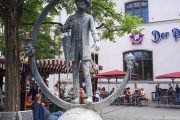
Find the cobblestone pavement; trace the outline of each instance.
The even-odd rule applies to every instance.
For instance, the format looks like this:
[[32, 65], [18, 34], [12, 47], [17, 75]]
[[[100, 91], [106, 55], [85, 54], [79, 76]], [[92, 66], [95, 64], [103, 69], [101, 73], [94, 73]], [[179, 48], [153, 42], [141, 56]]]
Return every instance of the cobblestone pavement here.
[[164, 106], [159, 107], [151, 106], [144, 107], [130, 106], [122, 105], [114, 106], [116, 105], [112, 105], [106, 108], [101, 111], [101, 115], [103, 120], [180, 120], [180, 108], [169, 108]]

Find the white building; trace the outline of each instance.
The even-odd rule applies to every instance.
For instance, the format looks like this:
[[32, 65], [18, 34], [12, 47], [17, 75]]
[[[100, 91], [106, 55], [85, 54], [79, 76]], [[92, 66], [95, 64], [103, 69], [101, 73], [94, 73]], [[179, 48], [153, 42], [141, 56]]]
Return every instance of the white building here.
[[[116, 39], [116, 44], [108, 41], [100, 41], [101, 49], [98, 54], [98, 63], [103, 66], [103, 70], [99, 72], [104, 72], [118, 69], [119, 70], [126, 70], [123, 59], [125, 55], [130, 52], [133, 53], [136, 58], [136, 62], [139, 64], [133, 69], [134, 73], [138, 74], [137, 80], [132, 80], [127, 86], [133, 87], [134, 82], [138, 83], [138, 86], [144, 87], [147, 92], [149, 99], [151, 96], [151, 92], [153, 92], [155, 88], [156, 83], [160, 81], [160, 88], [168, 88], [167, 83], [172, 81], [170, 79], [158, 80], [154, 79], [158, 75], [167, 73], [180, 71], [180, 55], [178, 51], [180, 50], [180, 21], [177, 20], [180, 19], [180, 10], [179, 6], [180, 4], [180, 0], [112, 0], [117, 3], [117, 8], [116, 6], [117, 11], [124, 13], [130, 13], [139, 16], [143, 18], [143, 23], [139, 26], [145, 29], [140, 33], [142, 34], [141, 39], [137, 39], [137, 35], [135, 42], [139, 44], [133, 44], [131, 37], [130, 39], [131, 34], [127, 34], [123, 37], [119, 38], [118, 36]], [[110, 80], [110, 83], [107, 82], [107, 80], [99, 80], [98, 86], [104, 86], [108, 89], [111, 90], [112, 87], [116, 87], [114, 80]], [[64, 23], [67, 17], [65, 11], [61, 12], [60, 22]], [[174, 80], [179, 82], [179, 79]]]
[[[132, 0], [114, 0], [117, 4], [117, 10], [119, 10], [123, 13], [127, 12], [139, 16], [143, 17], [143, 23], [139, 26], [145, 29], [142, 32], [142, 41], [139, 39], [134, 40], [137, 44], [133, 44], [131, 37], [130, 39], [131, 34], [127, 34], [123, 37], [119, 38], [118, 36], [116, 39], [117, 43], [113, 43], [106, 41], [101, 41], [101, 50], [98, 55], [99, 57], [99, 64], [103, 66], [103, 72], [117, 69], [121, 70], [125, 70], [125, 66], [123, 60], [126, 53], [132, 52], [136, 58], [136, 62], [139, 64], [133, 70], [138, 76], [137, 80], [134, 80], [128, 85], [132, 87], [132, 83], [137, 82], [139, 86], [144, 87], [148, 93], [148, 97], [150, 97], [152, 92], [155, 88], [155, 84], [160, 81], [161, 85], [160, 87], [164, 88], [168, 88], [167, 81], [170, 83], [171, 79], [158, 80], [154, 78], [158, 75], [172, 72], [176, 72], [180, 71], [180, 55], [178, 52], [180, 48], [180, 21], [176, 20], [180, 18], [180, 10], [179, 6], [180, 2], [179, 0], [138, 0], [140, 1]], [[111, 84], [109, 89], [115, 85]], [[179, 82], [179, 79], [174, 80]]]

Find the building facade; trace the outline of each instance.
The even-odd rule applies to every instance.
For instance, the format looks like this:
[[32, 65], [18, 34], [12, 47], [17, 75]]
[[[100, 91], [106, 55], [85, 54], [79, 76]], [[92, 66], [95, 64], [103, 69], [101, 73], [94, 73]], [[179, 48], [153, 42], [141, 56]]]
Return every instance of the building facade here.
[[[103, 72], [117, 69], [126, 71], [126, 65], [124, 61], [124, 57], [127, 53], [131, 52], [135, 56], [136, 60], [136, 65], [133, 70], [134, 73], [139, 74], [136, 78], [130, 82], [129, 86], [132, 86], [133, 83], [136, 82], [142, 87], [144, 87], [148, 93], [148, 97], [151, 97], [150, 93], [155, 90], [155, 84], [160, 82], [162, 88], [168, 88], [167, 82], [171, 83], [171, 79], [157, 80], [155, 77], [158, 75], [172, 72], [176, 72], [180, 71], [180, 56], [179, 52], [180, 46], [180, 21], [177, 20], [180, 19], [180, 11], [179, 7], [180, 1], [178, 0], [145, 0], [114, 0], [117, 4], [117, 10], [123, 14], [128, 13], [132, 15], [135, 15], [142, 18], [143, 23], [139, 26], [145, 29], [137, 35], [132, 34], [134, 33], [127, 34], [122, 37], [116, 37], [116, 43], [112, 43], [107, 41], [101, 41], [101, 50], [98, 54], [98, 61], [103, 67]], [[112, 81], [112, 86], [111, 83], [108, 87], [109, 90], [114, 86]], [[178, 82], [180, 79], [176, 79], [175, 82]], [[99, 85], [103, 86], [102, 83], [99, 82]], [[104, 82], [105, 86], [105, 80], [101, 80]]]
[[[116, 9], [119, 12], [124, 13], [122, 14], [128, 13], [142, 18], [142, 23], [139, 27], [145, 29], [140, 33], [136, 35], [129, 33], [131, 34], [126, 34], [122, 37], [116, 37], [116, 41], [117, 42], [113, 43], [109, 41], [105, 41], [101, 40], [100, 45], [101, 49], [98, 53], [92, 52], [92, 58], [99, 64], [104, 68], [99, 73], [114, 70], [121, 70], [126, 71], [126, 64], [124, 60], [125, 55], [130, 52], [134, 55], [136, 60], [136, 64], [132, 72], [138, 75], [129, 82], [128, 86], [132, 88], [134, 83], [137, 83], [138, 87], [144, 87], [147, 92], [147, 97], [150, 98], [152, 93], [155, 89], [155, 85], [158, 83], [162, 84], [159, 87], [167, 89], [168, 87], [168, 83], [171, 83], [171, 79], [167, 79], [157, 80], [155, 77], [158, 75], [167, 73], [180, 71], [180, 56], [179, 52], [180, 46], [180, 19], [180, 11], [179, 7], [180, 1], [178, 0], [116, 0], [112, 0], [117, 4]], [[115, 89], [122, 80], [121, 79], [116, 82], [116, 80], [98, 79], [98, 87], [105, 87], [109, 92], [113, 86]], [[65, 81], [67, 90], [72, 87], [72, 77], [70, 73], [69, 75], [61, 76], [62, 81]], [[68, 16], [65, 10], [62, 10], [58, 21], [64, 23]], [[58, 77], [53, 75], [49, 78], [54, 80], [51, 81], [57, 81]], [[175, 82], [180, 84], [180, 79], [176, 79]]]

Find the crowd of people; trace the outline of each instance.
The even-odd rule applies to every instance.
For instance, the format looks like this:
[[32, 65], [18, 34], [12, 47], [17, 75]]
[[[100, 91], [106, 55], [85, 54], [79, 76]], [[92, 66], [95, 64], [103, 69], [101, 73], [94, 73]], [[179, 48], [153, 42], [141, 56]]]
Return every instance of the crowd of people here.
[[[48, 100], [41, 91], [36, 83], [33, 83], [28, 93], [28, 100], [33, 101], [33, 103], [32, 108], [36, 118], [33, 119], [41, 120], [37, 117], [45, 117], [46, 115], [47, 120], [52, 120], [49, 118], [53, 118], [52, 119], [60, 116], [64, 112], [60, 111], [54, 113], [50, 113], [48, 110]], [[123, 90], [122, 94], [121, 92], [118, 98], [117, 97], [118, 101], [119, 102], [136, 105], [140, 106], [141, 104], [141, 100], [146, 99], [147, 99], [145, 89], [142, 87], [137, 87], [137, 85], [138, 84], [134, 83], [134, 87], [130, 88], [131, 87], [127, 87]], [[65, 86], [60, 83], [56, 83], [52, 92], [54, 95], [62, 99], [66, 100], [67, 97], [71, 99], [73, 99], [74, 93], [74, 89], [72, 88], [68, 90], [68, 93], [66, 97], [65, 94]], [[114, 86], [109, 92], [104, 88], [106, 87], [97, 87], [97, 89], [94, 93], [94, 102], [97, 102], [105, 98], [109, 95], [113, 93], [115, 90]], [[166, 92], [165, 95], [170, 96], [174, 99], [176, 103], [180, 104], [180, 88], [178, 84], [174, 87], [170, 84], [169, 83], [169, 87]], [[157, 84], [155, 87], [155, 99], [160, 100], [161, 94], [162, 96], [162, 90], [164, 90], [160, 88], [160, 84]], [[83, 88], [79, 88], [80, 103], [83, 103], [85, 92]], [[40, 113], [40, 111], [42, 112], [43, 110], [43, 113]], [[38, 116], [37, 114], [38, 112]]]
[[155, 96], [155, 100], [159, 101], [161, 96], [168, 96], [170, 100], [169, 101], [171, 100], [172, 101], [176, 103], [176, 104], [180, 104], [180, 88], [178, 84], [175, 85], [175, 89], [171, 84], [168, 84], [168, 89], [166, 90], [165, 88], [165, 92], [162, 91], [164, 90], [160, 88], [160, 84], [158, 83], [155, 88], [155, 94], [156, 92]]
[[[27, 95], [28, 97], [28, 101], [32, 101], [32, 107], [34, 120], [42, 120], [40, 119], [47, 120], [55, 120], [59, 118], [63, 113], [61, 109], [59, 112], [58, 108], [56, 111], [58, 112], [54, 112], [50, 113], [48, 102], [49, 101], [47, 97], [45, 97], [41, 90], [38, 86], [37, 83], [33, 83], [29, 90]], [[142, 87], [138, 87], [136, 83], [134, 83], [134, 87], [130, 88], [131, 87], [126, 87], [122, 92], [117, 99], [118, 99], [118, 103], [119, 102], [136, 105], [140, 106], [141, 104], [141, 100], [146, 99], [147, 99], [145, 89]], [[65, 87], [63, 84], [59, 83], [57, 83], [51, 92], [56, 96], [62, 99], [67, 100], [64, 98], [70, 97], [68, 98], [73, 99], [74, 93], [74, 89], [72, 88], [69, 89], [67, 95], [65, 95]], [[178, 84], [175, 85], [175, 87], [170, 84], [169, 85], [169, 86], [165, 94], [165, 95], [169, 96], [173, 98], [177, 104], [180, 104], [180, 88]], [[109, 92], [104, 88], [106, 87], [97, 87], [97, 89], [94, 93], [94, 102], [97, 102], [105, 98], [109, 95], [113, 93], [115, 90], [114, 86]], [[160, 84], [157, 84], [155, 87], [155, 99], [159, 101], [162, 94], [162, 90], [164, 90], [160, 88]], [[79, 88], [80, 103], [83, 103], [85, 92], [83, 88]]]
[[126, 103], [125, 102], [128, 104], [141, 105], [141, 100], [147, 99], [146, 96], [146, 92], [144, 88], [143, 87], [139, 88], [138, 88], [136, 83], [134, 83], [134, 88], [131, 89], [130, 87], [125, 88], [121, 94], [120, 95], [118, 99], [119, 99], [119, 103], [120, 102]]
[[[119, 94], [119, 96], [116, 101], [123, 103], [125, 103], [125, 102], [129, 104], [141, 105], [141, 100], [146, 99], [147, 99], [146, 96], [146, 92], [143, 87], [139, 88], [138, 88], [136, 83], [134, 83], [134, 88], [131, 89], [130, 87], [125, 88], [122, 93]], [[115, 90], [114, 86], [110, 91], [111, 92], [107, 92], [105, 88], [105, 87], [100, 88], [99, 86], [95, 92], [94, 96], [95, 100], [93, 101], [97, 102], [102, 99], [106, 98], [108, 95], [112, 94]]]
[[102, 87], [98, 87], [94, 94], [94, 102], [96, 102], [100, 101], [100, 100], [105, 98], [111, 93], [115, 91], [113, 91], [114, 89], [113, 87], [110, 93], [109, 92], [106, 91], [105, 87], [100, 88]]

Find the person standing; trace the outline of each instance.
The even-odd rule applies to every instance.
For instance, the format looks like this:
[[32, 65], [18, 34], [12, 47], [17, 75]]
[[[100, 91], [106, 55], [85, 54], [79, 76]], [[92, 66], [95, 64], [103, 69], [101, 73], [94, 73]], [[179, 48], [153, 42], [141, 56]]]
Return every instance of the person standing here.
[[111, 95], [115, 90], [114, 86], [110, 92]]
[[56, 83], [53, 90], [53, 94], [58, 97], [60, 96], [59, 89], [59, 85], [57, 84]]
[[89, 0], [76, 0], [75, 3], [76, 3], [77, 11], [67, 19], [65, 23], [61, 28], [61, 32], [63, 33], [71, 31], [71, 54], [72, 52], [71, 57], [72, 64], [73, 78], [73, 86], [75, 93], [75, 99], [72, 101], [75, 103], [79, 103], [79, 65], [81, 60], [82, 65], [84, 78], [86, 82], [86, 86], [87, 98], [85, 101], [86, 103], [90, 103], [94, 102], [92, 100], [93, 93], [92, 95], [92, 86], [89, 69], [89, 62], [91, 58], [90, 46], [89, 37], [89, 33], [91, 30], [92, 37], [94, 41], [94, 47], [97, 51], [100, 49], [99, 46], [99, 41], [95, 28], [94, 21], [92, 16], [85, 13], [85, 12], [90, 6]]
[[173, 97], [173, 91], [174, 93], [173, 86], [170, 84], [169, 83], [169, 87], [167, 91], [168, 96]]
[[160, 100], [161, 92], [160, 84], [158, 83], [155, 87], [155, 100], [159, 101]]
[[176, 104], [180, 104], [180, 88], [178, 84], [176, 84], [175, 91], [175, 98]]
[[101, 88], [98, 87], [96, 91], [95, 92], [95, 97], [94, 101], [97, 102], [101, 100], [100, 92]]
[[[36, 94], [38, 94], [38, 87], [36, 83], [33, 83], [33, 84], [28, 93], [28, 100], [30, 100], [30, 97], [32, 101], [36, 100], [35, 99]], [[31, 98], [31, 97], [32, 97], [33, 98]]]

